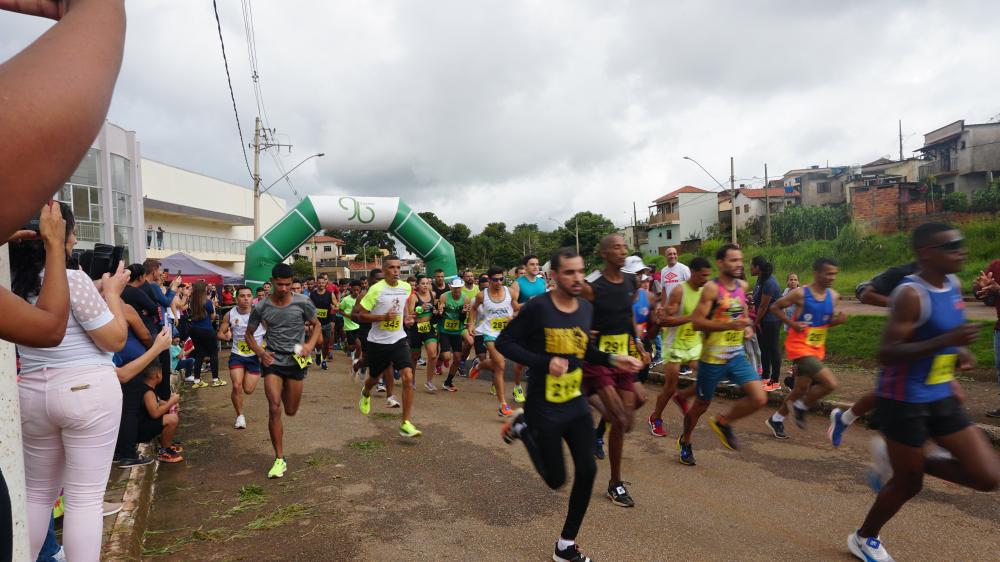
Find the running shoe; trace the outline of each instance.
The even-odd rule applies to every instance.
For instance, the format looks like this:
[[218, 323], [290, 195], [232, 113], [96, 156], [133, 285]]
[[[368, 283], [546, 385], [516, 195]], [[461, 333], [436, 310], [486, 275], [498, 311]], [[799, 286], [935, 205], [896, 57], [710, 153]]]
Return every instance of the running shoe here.
[[663, 427], [663, 420], [660, 418], [654, 418], [650, 416], [647, 421], [650, 431], [653, 436], [661, 437], [665, 437], [667, 434]]
[[341, 349], [341, 345], [338, 343], [334, 343], [332, 346], [332, 350], [336, 351]]
[[677, 448], [679, 452], [679, 462], [684, 465], [695, 466], [696, 464], [691, 443], [683, 444], [678, 437], [677, 444]]
[[556, 562], [593, 562], [592, 559], [586, 556], [581, 553], [577, 544], [575, 543], [564, 549], [560, 549], [556, 541], [552, 560]]
[[631, 497], [622, 481], [614, 483], [610, 483], [606, 495], [612, 502], [612, 503], [621, 507], [634, 507], [634, 501]]
[[836, 408], [831, 411], [830, 418], [830, 425], [827, 432], [828, 439], [834, 447], [839, 447], [842, 441], [843, 434], [848, 426], [842, 422], [842, 417], [843, 413], [840, 408]]
[[382, 383], [380, 382], [376, 384], [376, 392], [379, 393], [385, 393], [386, 391], [386, 386]]
[[435, 374], [439, 376], [443, 375], [443, 368], [442, 363], [438, 362], [435, 366]]
[[499, 406], [498, 411], [498, 416], [503, 417], [508, 417], [513, 414], [513, 410], [508, 404], [504, 403]]
[[792, 407], [795, 422], [796, 426], [800, 429], [806, 429], [806, 415], [809, 411], [807, 409], [803, 409], [798, 407], [793, 404]]
[[765, 392], [771, 392], [781, 390], [783, 386], [779, 382], [775, 381], [776, 382], [767, 382], [763, 385]]
[[421, 436], [422, 432], [417, 429], [408, 419], [402, 423], [399, 429], [399, 434], [404, 437], [414, 438]]
[[419, 358], [417, 362], [417, 366], [426, 366], [427, 363], [425, 359], [421, 357], [422, 358]]
[[765, 425], [770, 429], [775, 438], [782, 439], [788, 439], [788, 437], [784, 430], [784, 426], [783, 421], [775, 421], [771, 415], [765, 421]]
[[605, 442], [603, 438], [597, 438], [595, 441], [594, 454], [596, 459], [602, 460], [606, 457], [604, 447]]
[[985, 416], [987, 417], [994, 418], [1000, 418], [1000, 408], [997, 408], [997, 409], [985, 412]]
[[880, 537], [868, 538], [861, 537], [858, 531], [850, 534], [847, 540], [850, 552], [858, 558], [866, 562], [894, 562], [894, 560], [887, 552], [881, 542]]
[[387, 406], [390, 408], [399, 408], [401, 405], [394, 395], [392, 395], [387, 398]]
[[447, 391], [450, 392], [457, 392], [458, 388], [453, 385], [455, 384], [445, 383], [442, 388]]
[[432, 393], [436, 392], [437, 388], [432, 382], [428, 381], [426, 381], [424, 386], [426, 391]]
[[184, 378], [184, 381], [188, 383], [192, 383], [196, 382], [197, 379], [192, 375]]
[[690, 400], [679, 395], [676, 392], [673, 396], [673, 400], [678, 406], [681, 410], [684, 415], [686, 415], [690, 409]]
[[166, 448], [176, 453], [182, 453], [184, 449], [180, 442], [175, 441]]
[[228, 384], [225, 380], [219, 379], [213, 379], [212, 383], [211, 384], [212, 387], [218, 387], [225, 386]]
[[168, 463], [174, 463], [184, 461], [183, 457], [179, 454], [168, 448], [160, 448], [158, 452], [157, 459], [158, 461]]
[[740, 446], [739, 442], [734, 433], [730, 424], [719, 423], [717, 419], [713, 416], [708, 421], [711, 428], [717, 435], [724, 446], [729, 449], [734, 451], [739, 450]]
[[198, 389], [208, 387], [209, 385], [208, 383], [201, 380], [197, 380], [191, 387], [193, 389]]
[[234, 425], [234, 428], [239, 429], [246, 429], [246, 421], [244, 415], [237, 415]]
[[327, 370], [328, 368], [328, 364], [326, 360], [322, 360], [320, 364], [321, 366], [321, 370]]
[[501, 428], [501, 437], [505, 443], [510, 444], [515, 440], [520, 438], [521, 431], [526, 427], [524, 420], [524, 411], [520, 408], [514, 411], [514, 416], [512, 420], [504, 423]]
[[682, 375], [691, 375], [693, 372], [689, 364], [682, 364], [680, 368], [679, 374]]
[[525, 403], [525, 393], [523, 388], [519, 384], [513, 388], [513, 397], [516, 403]]
[[287, 465], [286, 461], [282, 458], [276, 458], [272, 466], [267, 475], [267, 478], [271, 479], [276, 478], [282, 478], [287, 470]]
[[477, 379], [479, 372], [479, 358], [474, 358], [468, 377], [471, 379]]
[[359, 401], [359, 408], [360, 412], [364, 415], [369, 415], [371, 408], [371, 397], [362, 394]]
[[872, 457], [872, 463], [867, 472], [867, 476], [868, 484], [875, 493], [879, 493], [888, 481], [892, 478], [893, 472], [889, 458], [885, 441], [882, 437], [876, 436], [872, 438], [870, 446]]
[[496, 396], [496, 394], [497, 394], [495, 385], [491, 385], [490, 391], [490, 395], [492, 396]]
[[394, 369], [393, 372], [393, 376], [394, 380], [398, 381], [401, 380], [401, 375], [398, 369]]
[[151, 457], [141, 455], [136, 458], [126, 459], [120, 460], [118, 466], [123, 469], [128, 469], [139, 466], [143, 466], [152, 463], [154, 459]]

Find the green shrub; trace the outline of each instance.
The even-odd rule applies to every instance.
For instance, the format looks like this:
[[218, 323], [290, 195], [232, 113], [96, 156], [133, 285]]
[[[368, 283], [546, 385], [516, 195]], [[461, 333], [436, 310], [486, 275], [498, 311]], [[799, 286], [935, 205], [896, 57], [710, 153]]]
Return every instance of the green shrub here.
[[942, 200], [944, 211], [962, 212], [969, 210], [969, 204], [968, 199], [965, 193], [958, 192], [954, 192], [944, 196]]
[[973, 193], [970, 207], [973, 211], [996, 213], [1000, 208], [1000, 183], [995, 182], [988, 187], [977, 191]]

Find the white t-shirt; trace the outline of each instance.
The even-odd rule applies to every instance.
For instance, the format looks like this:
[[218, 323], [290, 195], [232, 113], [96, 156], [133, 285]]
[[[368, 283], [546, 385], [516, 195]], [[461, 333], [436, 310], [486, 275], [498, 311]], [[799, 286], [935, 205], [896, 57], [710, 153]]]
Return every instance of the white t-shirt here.
[[[21, 371], [25, 373], [47, 368], [66, 368], [99, 365], [113, 366], [111, 354], [101, 351], [91, 338], [87, 332], [98, 329], [114, 320], [114, 316], [87, 273], [79, 270], [67, 270], [70, 309], [65, 336], [58, 346], [51, 348], [37, 348], [21, 345], [16, 346], [21, 358]], [[37, 300], [37, 296], [28, 300], [34, 304]]]
[[660, 282], [662, 287], [662, 292], [668, 297], [673, 289], [679, 284], [688, 280], [691, 276], [690, 269], [682, 263], [678, 262], [673, 266], [664, 267], [661, 271], [661, 278]]
[[394, 311], [396, 315], [392, 321], [373, 322], [368, 337], [369, 342], [380, 344], [393, 344], [407, 337], [403, 325], [405, 306], [412, 292], [411, 286], [403, 281], [397, 281], [396, 286], [389, 286], [384, 279], [371, 286], [360, 304], [362, 309], [378, 315]]

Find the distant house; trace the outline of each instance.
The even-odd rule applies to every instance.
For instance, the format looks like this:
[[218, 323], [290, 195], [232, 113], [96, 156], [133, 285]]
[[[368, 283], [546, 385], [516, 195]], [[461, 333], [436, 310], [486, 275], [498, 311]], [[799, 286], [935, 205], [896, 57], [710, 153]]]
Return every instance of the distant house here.
[[800, 194], [802, 206], [818, 206], [844, 203], [846, 199], [846, 193], [842, 181], [837, 177], [849, 168], [844, 166], [820, 168], [817, 164], [808, 168], [791, 170], [785, 173], [782, 179], [784, 188], [796, 191]]
[[837, 176], [838, 181], [842, 182], [845, 188], [846, 202], [851, 203], [857, 190], [872, 186], [902, 183], [914, 183], [918, 181], [918, 170], [923, 161], [917, 158], [911, 158], [900, 161], [896, 161], [886, 158], [880, 158], [876, 160], [860, 166], [852, 166]]
[[933, 175], [945, 193], [959, 192], [970, 194], [989, 185], [994, 178], [1000, 177], [1000, 123], [966, 124], [964, 120], [959, 120], [924, 135], [924, 146], [917, 150], [924, 155], [926, 162], [919, 167], [919, 179], [922, 180]]
[[649, 207], [650, 212], [648, 220], [643, 224], [645, 233], [638, 236], [641, 252], [651, 254], [663, 254], [668, 247], [679, 245], [683, 241], [703, 238], [709, 228], [719, 222], [717, 192], [691, 186], [683, 186], [655, 200]]
[[787, 192], [783, 187], [772, 187], [767, 189], [761, 188], [742, 188], [736, 192], [735, 205], [735, 215], [736, 225], [738, 229], [746, 228], [748, 223], [755, 219], [762, 221], [766, 214], [768, 202], [771, 214], [781, 213], [789, 206], [798, 205], [800, 201], [800, 194], [796, 191]]
[[297, 254], [311, 262], [314, 266], [316, 274], [327, 273], [330, 278], [335, 279], [346, 278], [348, 274], [347, 265], [343, 258], [343, 251], [344, 241], [337, 238], [326, 236], [314, 236], [306, 241], [298, 249]]

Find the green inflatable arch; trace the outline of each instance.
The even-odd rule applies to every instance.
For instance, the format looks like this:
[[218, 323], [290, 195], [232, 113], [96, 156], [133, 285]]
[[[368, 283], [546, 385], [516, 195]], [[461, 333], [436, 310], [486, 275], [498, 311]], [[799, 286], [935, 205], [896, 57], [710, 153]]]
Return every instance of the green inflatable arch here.
[[273, 266], [289, 257], [318, 232], [323, 229], [386, 230], [403, 243], [408, 250], [424, 260], [427, 272], [442, 269], [448, 278], [458, 275], [454, 247], [399, 198], [339, 196], [309, 196], [304, 199], [248, 247], [245, 258], [245, 283], [254, 290], [268, 280]]

